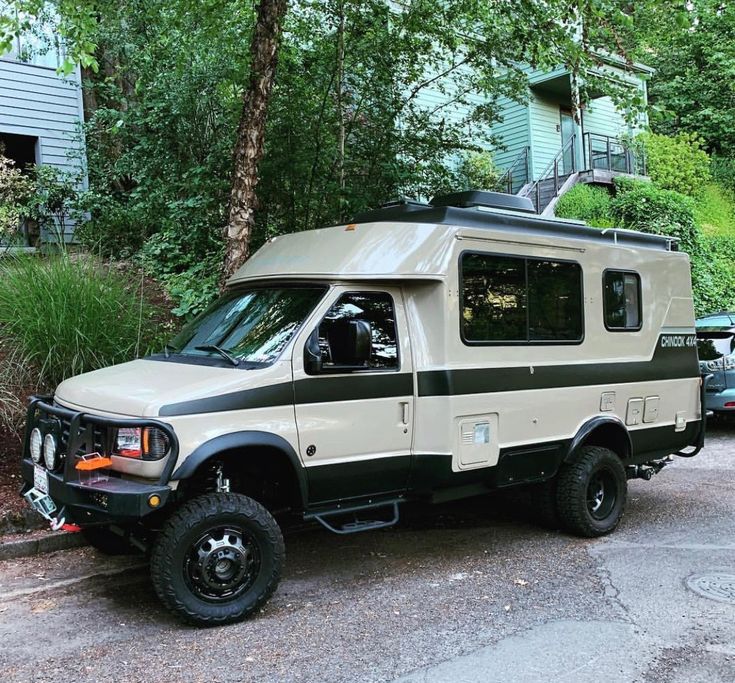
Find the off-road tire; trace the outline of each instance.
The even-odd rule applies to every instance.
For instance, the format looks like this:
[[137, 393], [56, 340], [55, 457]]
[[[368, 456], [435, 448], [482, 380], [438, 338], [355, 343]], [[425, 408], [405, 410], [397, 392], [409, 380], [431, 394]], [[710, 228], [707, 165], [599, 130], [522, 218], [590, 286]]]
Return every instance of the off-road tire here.
[[136, 554], [141, 551], [131, 545], [127, 539], [111, 530], [106, 526], [84, 527], [81, 532], [88, 544], [103, 554], [111, 556], [132, 555]]
[[558, 509], [557, 496], [558, 482], [556, 476], [555, 478], [533, 486], [530, 492], [532, 505], [535, 519], [539, 525], [549, 530], [557, 530], [562, 527]]
[[[627, 479], [625, 469], [618, 455], [609, 449], [598, 446], [587, 446], [582, 448], [578, 456], [573, 462], [563, 465], [559, 471], [557, 485], [557, 507], [563, 530], [582, 537], [598, 537], [612, 532], [621, 520], [625, 507], [627, 495]], [[597, 499], [592, 493], [592, 489], [597, 490], [598, 481], [604, 481], [605, 491], [597, 509], [593, 509]]]
[[[153, 544], [150, 567], [152, 583], [158, 596], [168, 609], [186, 622], [201, 626], [221, 625], [242, 620], [257, 611], [270, 597], [278, 585], [285, 557], [284, 541], [278, 524], [269, 512], [259, 503], [245, 495], [233, 493], [208, 493], [186, 502], [167, 520]], [[198, 539], [212, 530], [224, 526], [232, 526], [242, 529], [258, 547], [259, 566], [251, 585], [242, 594], [225, 601], [211, 602], [198, 596], [187, 581], [186, 570], [187, 560]]]

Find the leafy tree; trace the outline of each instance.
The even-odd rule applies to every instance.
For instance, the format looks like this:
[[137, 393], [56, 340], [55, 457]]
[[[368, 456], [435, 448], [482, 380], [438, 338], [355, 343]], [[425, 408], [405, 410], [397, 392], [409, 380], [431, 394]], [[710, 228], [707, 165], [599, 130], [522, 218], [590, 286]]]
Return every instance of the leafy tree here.
[[651, 117], [653, 131], [669, 135], [679, 132], [693, 133], [701, 137], [710, 153], [727, 157], [735, 157], [735, 39], [735, 5], [719, 0], [693, 0], [685, 13], [677, 13], [673, 19], [662, 5], [640, 28], [649, 34], [643, 42], [645, 61], [657, 69], [650, 85], [650, 100], [654, 107]]

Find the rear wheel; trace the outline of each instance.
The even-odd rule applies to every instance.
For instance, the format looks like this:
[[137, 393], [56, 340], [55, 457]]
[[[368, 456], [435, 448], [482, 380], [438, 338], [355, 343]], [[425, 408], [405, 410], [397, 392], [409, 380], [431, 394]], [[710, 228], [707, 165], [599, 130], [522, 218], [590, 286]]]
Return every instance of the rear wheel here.
[[258, 610], [269, 598], [279, 582], [285, 551], [281, 532], [275, 520], [263, 506], [247, 496], [230, 493], [209, 493], [187, 502], [167, 521], [155, 542], [151, 557], [151, 573], [153, 585], [159, 597], [168, 608], [186, 621], [200, 625], [224, 624], [241, 620]]
[[627, 479], [624, 467], [618, 455], [609, 449], [597, 446], [587, 446], [582, 449], [576, 461], [565, 465], [560, 469], [557, 486], [557, 508], [562, 525], [565, 530], [576, 535], [587, 537], [595, 537], [609, 533], [615, 529], [623, 515], [627, 496]]

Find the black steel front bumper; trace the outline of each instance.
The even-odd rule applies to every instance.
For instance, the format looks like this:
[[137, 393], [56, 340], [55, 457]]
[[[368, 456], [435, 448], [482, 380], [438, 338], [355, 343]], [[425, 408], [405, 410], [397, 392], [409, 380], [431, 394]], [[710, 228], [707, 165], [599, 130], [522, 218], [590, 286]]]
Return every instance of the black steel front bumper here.
[[[24, 495], [34, 487], [34, 464], [30, 456], [30, 433], [36, 425], [44, 432], [51, 431], [59, 437], [59, 448], [63, 451], [62, 465], [55, 471], [46, 471], [49, 496], [65, 519], [81, 525], [101, 524], [113, 522], [130, 523], [164, 507], [174, 493], [168, 484], [178, 456], [178, 442], [171, 426], [160, 421], [143, 418], [108, 418], [70, 410], [54, 404], [50, 399], [34, 397], [29, 405], [21, 470], [24, 484], [20, 495]], [[82, 476], [74, 467], [79, 455], [97, 450], [109, 453], [114, 430], [122, 427], [156, 427], [165, 433], [169, 442], [169, 449], [161, 476], [157, 482], [142, 482], [121, 478], [118, 472], [106, 471], [100, 476]]]
[[[48, 494], [60, 510], [66, 508], [66, 519], [81, 525], [107, 523], [114, 521], [133, 521], [163, 507], [166, 503], [172, 491], [168, 486], [149, 485], [113, 477], [90, 484], [64, 481], [62, 474], [48, 472]], [[20, 494], [24, 494], [33, 487], [34, 473], [34, 465], [30, 459], [23, 459], [22, 464], [22, 474], [25, 484]], [[153, 508], [149, 502], [153, 496], [157, 496], [160, 502]]]

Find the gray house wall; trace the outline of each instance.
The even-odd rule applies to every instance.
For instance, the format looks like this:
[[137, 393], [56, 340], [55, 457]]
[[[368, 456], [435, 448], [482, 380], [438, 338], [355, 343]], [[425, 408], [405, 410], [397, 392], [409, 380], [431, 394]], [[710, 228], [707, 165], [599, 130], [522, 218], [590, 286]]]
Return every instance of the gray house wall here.
[[[81, 184], [86, 187], [86, 164], [81, 126], [83, 122], [83, 112], [79, 70], [66, 78], [58, 75], [55, 68], [26, 63], [6, 58], [0, 58], [0, 142], [5, 134], [25, 136], [35, 139], [35, 163], [52, 166], [61, 170], [81, 175]], [[67, 225], [67, 239], [70, 234], [72, 225]]]

